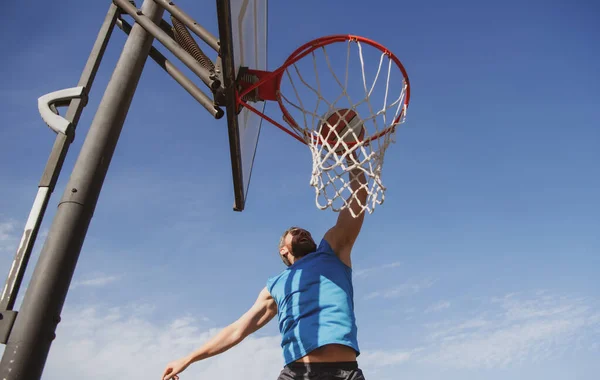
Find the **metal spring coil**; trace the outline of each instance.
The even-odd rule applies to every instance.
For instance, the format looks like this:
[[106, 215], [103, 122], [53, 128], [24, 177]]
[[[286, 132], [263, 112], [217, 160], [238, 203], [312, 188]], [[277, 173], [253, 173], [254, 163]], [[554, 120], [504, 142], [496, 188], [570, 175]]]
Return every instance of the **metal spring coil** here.
[[181, 22], [172, 16], [171, 15], [171, 20], [173, 24], [173, 28], [172, 28], [176, 42], [198, 61], [204, 68], [212, 72], [214, 72], [215, 67], [212, 61], [205, 55], [189, 32], [186, 26]]
[[[256, 88], [241, 98], [245, 101], [250, 101], [254, 102], [261, 101], [263, 100], [258, 97], [258, 88]], [[253, 84], [257, 82], [258, 78], [254, 75], [247, 73], [242, 73], [239, 78], [238, 81], [242, 81], [246, 83]]]

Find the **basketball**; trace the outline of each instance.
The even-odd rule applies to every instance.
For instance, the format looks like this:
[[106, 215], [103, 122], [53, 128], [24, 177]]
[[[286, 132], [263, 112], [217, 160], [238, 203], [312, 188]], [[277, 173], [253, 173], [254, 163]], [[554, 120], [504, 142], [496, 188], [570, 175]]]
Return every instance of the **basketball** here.
[[319, 132], [322, 139], [335, 149], [337, 154], [343, 153], [346, 149], [343, 144], [337, 144], [341, 138], [347, 144], [351, 146], [363, 140], [365, 133], [363, 122], [356, 112], [350, 109], [333, 109], [326, 114], [322, 119], [323, 121], [320, 127]]

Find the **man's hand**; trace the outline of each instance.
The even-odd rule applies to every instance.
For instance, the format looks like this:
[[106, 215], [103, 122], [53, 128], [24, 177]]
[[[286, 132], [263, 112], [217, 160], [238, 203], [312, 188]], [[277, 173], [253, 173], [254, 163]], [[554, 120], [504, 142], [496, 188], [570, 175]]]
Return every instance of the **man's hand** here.
[[178, 374], [184, 371], [188, 367], [190, 363], [189, 359], [186, 357], [172, 362], [168, 364], [162, 376], [162, 380], [179, 380]]

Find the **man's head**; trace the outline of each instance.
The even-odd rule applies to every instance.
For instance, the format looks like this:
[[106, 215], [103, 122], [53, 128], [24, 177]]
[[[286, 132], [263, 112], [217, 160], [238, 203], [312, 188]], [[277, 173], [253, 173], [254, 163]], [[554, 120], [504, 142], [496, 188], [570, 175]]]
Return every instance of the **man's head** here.
[[290, 266], [297, 260], [312, 252], [316, 251], [317, 247], [310, 233], [302, 228], [296, 227], [292, 227], [285, 231], [281, 237], [279, 244], [279, 252], [283, 262], [286, 266]]

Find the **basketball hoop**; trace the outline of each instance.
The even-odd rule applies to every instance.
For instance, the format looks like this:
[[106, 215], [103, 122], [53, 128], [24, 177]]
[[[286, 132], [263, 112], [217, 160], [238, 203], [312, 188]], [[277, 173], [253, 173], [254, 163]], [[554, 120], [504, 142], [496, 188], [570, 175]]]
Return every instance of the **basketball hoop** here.
[[[324, 210], [328, 207], [337, 212], [349, 207], [350, 180], [344, 178], [350, 170], [359, 169], [366, 175], [368, 187], [368, 200], [356, 213], [350, 208], [352, 215], [356, 217], [365, 211], [372, 213], [376, 205], [384, 202], [385, 188], [381, 180], [381, 172], [385, 153], [390, 143], [395, 142], [396, 127], [404, 122], [410, 97], [410, 88], [408, 76], [400, 60], [382, 45], [362, 37], [350, 35], [334, 35], [310, 41], [293, 52], [281, 67], [271, 72], [248, 69], [241, 70], [238, 77], [237, 100], [238, 111], [244, 107], [262, 117], [299, 141], [309, 146], [313, 161], [313, 166], [310, 184], [315, 188], [317, 208]], [[276, 101], [280, 107], [286, 127], [253, 107], [249, 102]]]

